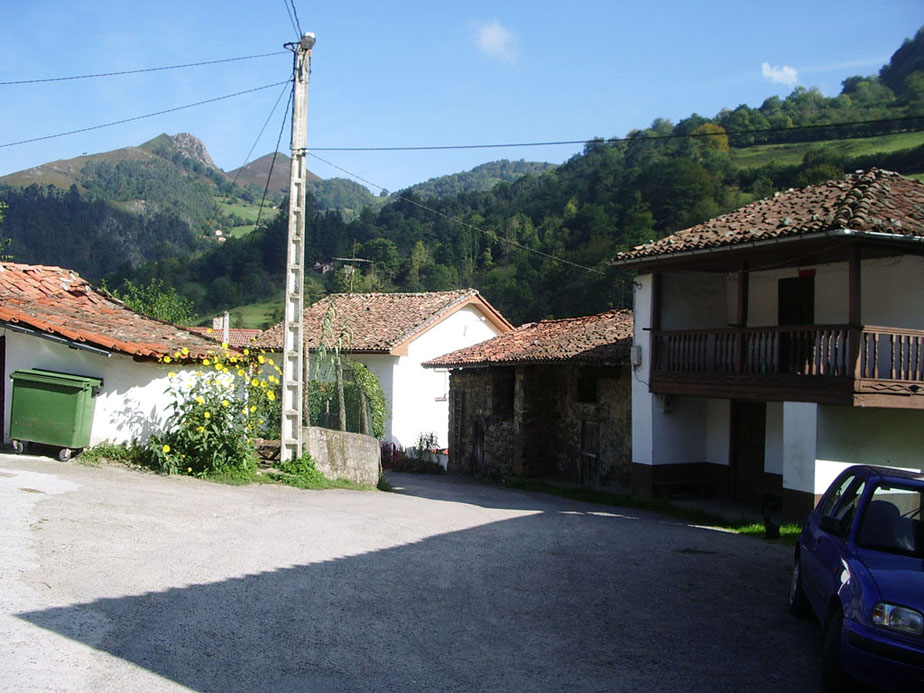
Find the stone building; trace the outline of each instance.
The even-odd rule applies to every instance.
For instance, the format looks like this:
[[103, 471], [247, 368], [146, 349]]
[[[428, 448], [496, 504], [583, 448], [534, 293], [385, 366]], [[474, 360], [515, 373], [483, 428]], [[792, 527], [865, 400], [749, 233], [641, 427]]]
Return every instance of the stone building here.
[[631, 468], [631, 377], [630, 358], [633, 330], [632, 311], [611, 311], [597, 315], [529, 323], [511, 332], [423, 363], [426, 368], [450, 368], [449, 469], [496, 479], [512, 476], [554, 478], [590, 485], [611, 485], [627, 483]]

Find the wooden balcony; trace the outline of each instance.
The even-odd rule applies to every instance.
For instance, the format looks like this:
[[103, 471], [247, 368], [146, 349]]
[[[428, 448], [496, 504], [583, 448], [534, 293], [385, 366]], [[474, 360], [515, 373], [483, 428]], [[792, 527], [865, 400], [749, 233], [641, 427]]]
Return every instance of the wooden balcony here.
[[776, 401], [803, 401], [861, 406], [924, 408], [924, 331], [870, 326], [854, 329], [846, 325], [809, 325], [784, 327], [734, 328], [706, 330], [652, 331], [653, 364], [650, 381], [651, 392], [663, 394], [681, 394], [722, 398]]

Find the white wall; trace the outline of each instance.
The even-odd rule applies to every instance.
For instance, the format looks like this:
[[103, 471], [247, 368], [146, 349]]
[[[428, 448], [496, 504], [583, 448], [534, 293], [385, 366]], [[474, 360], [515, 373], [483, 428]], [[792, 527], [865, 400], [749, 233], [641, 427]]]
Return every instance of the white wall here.
[[728, 322], [727, 309], [727, 277], [723, 274], [697, 273], [687, 274], [664, 274], [661, 278], [662, 306], [661, 329], [674, 330], [700, 328], [725, 328]]
[[783, 402], [766, 402], [764, 466], [765, 472], [780, 475], [784, 474], [784, 455], [783, 451], [784, 429]]
[[635, 289], [633, 294], [634, 324], [634, 345], [641, 348], [641, 365], [633, 368], [633, 377], [631, 383], [632, 413], [631, 419], [632, 435], [632, 461], [637, 464], [653, 465], [653, 409], [655, 405], [655, 398], [649, 391], [651, 339], [650, 332], [652, 274], [640, 274], [635, 279]]
[[448, 381], [444, 371], [422, 368], [421, 363], [453, 351], [482, 342], [501, 333], [475, 306], [465, 306], [431, 327], [408, 345], [408, 355], [399, 357], [394, 369], [391, 436], [393, 441], [405, 447], [413, 446], [422, 433], [435, 433], [440, 447], [448, 447]]
[[4, 420], [5, 437], [8, 442], [12, 391], [9, 374], [17, 370], [34, 368], [102, 378], [104, 382], [96, 402], [90, 442], [91, 446], [107, 440], [111, 442], [127, 442], [134, 439], [144, 440], [162, 425], [169, 412], [167, 408], [173, 398], [166, 393], [169, 368], [153, 362], [137, 362], [125, 355], [113, 354], [109, 357], [85, 350], [76, 350], [48, 340], [7, 330], [0, 330], [6, 337], [6, 371], [3, 375], [3, 385], [6, 389]]
[[705, 450], [704, 461], [714, 464], [726, 465], [730, 464], [730, 415], [731, 405], [730, 400], [720, 399], [706, 399], [705, 404], [706, 411]]
[[783, 465], [783, 488], [814, 493], [815, 485], [816, 436], [817, 429], [816, 424], [818, 404], [813, 403], [805, 403], [783, 402], [783, 438], [782, 443]]
[[897, 258], [885, 258], [863, 261], [861, 287], [863, 299], [861, 309], [863, 323], [867, 325], [901, 327], [920, 329], [924, 328], [924, 314], [921, 309], [921, 303], [924, 299], [924, 258], [915, 256], [904, 256]]

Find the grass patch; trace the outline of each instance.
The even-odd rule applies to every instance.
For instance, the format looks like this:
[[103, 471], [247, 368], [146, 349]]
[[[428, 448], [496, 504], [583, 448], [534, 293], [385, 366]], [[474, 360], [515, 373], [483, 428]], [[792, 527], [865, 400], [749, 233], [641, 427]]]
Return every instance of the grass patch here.
[[841, 156], [854, 157], [880, 153], [889, 153], [919, 146], [924, 143], [924, 133], [915, 133], [898, 133], [867, 138], [856, 138], [832, 141], [759, 145], [731, 149], [729, 155], [732, 165], [738, 168], [758, 168], [772, 161], [779, 165], [801, 165], [805, 153], [811, 148], [820, 148]]
[[76, 459], [82, 464], [97, 465], [103, 462], [112, 462], [124, 464], [130, 466], [144, 467], [146, 458], [142, 447], [134, 443], [128, 445], [124, 443], [111, 443], [105, 440], [104, 442], [84, 449]]
[[[528, 479], [508, 479], [503, 486], [525, 491], [544, 493], [578, 501], [653, 512], [685, 522], [693, 524], [719, 528], [749, 536], [764, 537], [765, 529], [763, 524], [744, 521], [735, 522], [710, 512], [678, 505], [664, 499], [640, 497], [630, 494], [614, 493], [583, 487], [563, 486], [545, 481]], [[795, 524], [785, 524], [780, 529], [780, 538], [771, 540], [794, 545], [802, 528]]]
[[258, 474], [256, 480], [261, 483], [274, 483], [287, 485], [302, 489], [315, 490], [336, 489], [359, 490], [366, 490], [370, 488], [344, 479], [330, 480], [316, 467], [315, 462], [308, 454], [304, 454], [301, 458], [279, 462], [277, 468], [272, 470], [266, 470]]

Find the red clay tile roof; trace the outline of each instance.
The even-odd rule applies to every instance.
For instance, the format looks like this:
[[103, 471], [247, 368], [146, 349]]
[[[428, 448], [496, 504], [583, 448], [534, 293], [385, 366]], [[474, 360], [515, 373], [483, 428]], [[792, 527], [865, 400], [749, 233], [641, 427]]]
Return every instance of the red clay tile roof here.
[[616, 310], [590, 316], [541, 321], [524, 325], [514, 331], [434, 359], [423, 364], [428, 367], [480, 367], [500, 364], [505, 365], [574, 362], [590, 365], [627, 365], [633, 337], [633, 313], [629, 310]]
[[189, 349], [191, 358], [202, 357], [216, 350], [213, 342], [172, 324], [142, 316], [108, 295], [95, 291], [75, 273], [58, 267], [0, 263], [0, 325], [18, 326], [143, 359], [155, 359], [185, 348]]
[[[229, 346], [236, 348], [242, 348], [255, 346], [256, 341], [262, 333], [261, 329], [238, 328], [229, 328], [228, 341]], [[223, 334], [221, 329], [197, 326], [184, 328], [194, 333], [205, 337], [215, 342], [221, 343], [223, 339]]]
[[718, 248], [774, 239], [846, 231], [871, 234], [889, 234], [899, 237], [924, 237], [924, 183], [884, 170], [872, 169], [820, 184], [778, 193], [771, 197], [753, 202], [737, 210], [620, 254], [615, 259], [615, 264], [628, 264], [654, 257], [712, 248]]
[[[474, 288], [446, 292], [400, 293], [333, 294], [307, 307], [304, 312], [304, 325], [305, 343], [308, 349], [321, 346], [322, 327], [329, 309], [331, 310], [331, 323], [342, 336], [344, 350], [355, 352], [392, 353], [412, 338], [466, 305], [476, 305], [498, 329], [506, 332], [514, 328]], [[283, 327], [281, 323], [267, 329], [257, 341], [257, 346], [278, 351], [282, 348]], [[333, 347], [331, 336], [325, 336], [324, 347]]]

